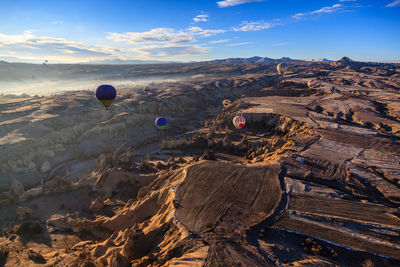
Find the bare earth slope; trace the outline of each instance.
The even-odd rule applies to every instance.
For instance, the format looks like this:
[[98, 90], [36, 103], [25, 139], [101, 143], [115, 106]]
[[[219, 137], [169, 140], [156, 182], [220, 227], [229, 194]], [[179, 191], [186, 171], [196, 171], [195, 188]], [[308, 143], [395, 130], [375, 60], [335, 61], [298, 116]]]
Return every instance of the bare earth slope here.
[[[187, 177], [179, 186], [176, 191], [177, 199], [179, 205], [176, 211], [177, 219], [185, 225], [191, 232], [199, 232], [203, 230], [208, 226], [213, 225], [218, 221], [218, 226], [222, 227], [227, 224], [230, 231], [239, 231], [260, 221], [272, 213], [273, 209], [276, 208], [280, 200], [281, 194], [280, 185], [278, 177], [280, 170], [278, 165], [271, 165], [263, 167], [254, 167], [248, 168], [219, 163], [209, 163], [196, 165], [187, 170]], [[211, 170], [218, 170], [217, 172]]]
[[[194, 76], [186, 81], [150, 85], [151, 93], [143, 93], [134, 88], [122, 88], [109, 111], [104, 111], [89, 92], [73, 92], [55, 96], [19, 99], [0, 98], [0, 225], [2, 229], [0, 240], [0, 266], [306, 266], [400, 266], [400, 69], [398, 65], [354, 62], [345, 58], [335, 62], [290, 62], [288, 72], [283, 76], [276, 76], [274, 63], [203, 63], [141, 66], [160, 71], [165, 75], [178, 75], [178, 70]], [[154, 118], [159, 115], [167, 116], [169, 124], [162, 134], [154, 126]], [[232, 118], [240, 114], [247, 118], [244, 130], [233, 129]], [[220, 102], [228, 97], [234, 103], [224, 110]], [[320, 85], [311, 89], [306, 84], [309, 79], [316, 79]]]

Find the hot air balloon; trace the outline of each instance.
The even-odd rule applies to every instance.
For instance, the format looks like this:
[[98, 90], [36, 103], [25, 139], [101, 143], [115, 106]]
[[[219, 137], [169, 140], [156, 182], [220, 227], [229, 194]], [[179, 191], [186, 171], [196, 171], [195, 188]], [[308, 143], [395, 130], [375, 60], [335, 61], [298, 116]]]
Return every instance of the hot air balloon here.
[[245, 124], [246, 121], [244, 117], [240, 115], [239, 116], [235, 116], [233, 119], [233, 123], [236, 128], [239, 129], [243, 128]]
[[231, 101], [227, 99], [225, 99], [224, 101], [223, 99], [223, 103], [222, 101], [224, 108], [228, 108], [231, 104]]
[[116, 90], [113, 86], [109, 85], [100, 85], [96, 90], [95, 94], [96, 94], [97, 99], [108, 109], [108, 108], [114, 100], [116, 96]]
[[157, 117], [155, 121], [155, 124], [158, 129], [164, 129], [166, 127], [167, 123], [167, 119], [164, 117]]
[[277, 71], [279, 75], [285, 75], [283, 74], [287, 71], [288, 67], [286, 63], [279, 63], [277, 66]]
[[143, 90], [144, 93], [148, 94], [152, 91], [147, 87], [144, 87]]
[[309, 88], [313, 88], [317, 86], [317, 82], [315, 80], [312, 80], [308, 81], [308, 84]]

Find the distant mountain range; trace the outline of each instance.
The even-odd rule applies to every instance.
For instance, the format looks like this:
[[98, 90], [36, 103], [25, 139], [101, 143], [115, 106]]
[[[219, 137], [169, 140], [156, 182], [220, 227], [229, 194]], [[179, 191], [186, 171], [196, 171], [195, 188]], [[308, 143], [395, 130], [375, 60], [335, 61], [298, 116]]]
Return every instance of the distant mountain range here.
[[104, 60], [97, 60], [86, 62], [80, 63], [83, 64], [158, 64], [177, 63], [181, 63], [177, 61], [167, 61], [147, 60], [131, 60], [111, 59], [106, 59]]
[[262, 57], [254, 56], [255, 57], [245, 58], [232, 58], [215, 60], [209, 61], [212, 62], [231, 63], [239, 62], [237, 63], [244, 62], [255, 62], [259, 63], [264, 62], [276, 62], [295, 61], [299, 61], [301, 60], [293, 59], [292, 59], [288, 57], [283, 57], [279, 59], [274, 59], [266, 57]]
[[[212, 60], [207, 62], [228, 63], [237, 63], [250, 62], [254, 63], [271, 62], [277, 62], [298, 61], [303, 61], [299, 59], [293, 59], [289, 57], [284, 57], [277, 59], [266, 57], [262, 57], [256, 56], [248, 58], [232, 58]], [[91, 61], [87, 64], [152, 64], [173, 63], [181, 63], [183, 62], [171, 61], [166, 61], [144, 60], [127, 60], [114, 59], [110, 60], [105, 60]], [[331, 62], [333, 61], [323, 58], [321, 59], [316, 59], [306, 60], [304, 61], [327, 62]], [[194, 63], [194, 61], [190, 63]]]
[[[104, 60], [95, 60], [86, 62], [72, 63], [66, 61], [64, 62], [58, 62], [55, 64], [97, 64], [106, 65], [111, 64], [109, 65], [136, 64], [154, 64], [175, 63], [181, 63], [177, 61], [168, 61], [146, 60], [132, 60], [110, 59], [106, 59]], [[0, 61], [3, 61], [11, 63], [23, 63], [40, 64], [45, 63], [50, 64], [54, 64], [54, 62], [49, 61], [47, 62], [46, 63], [44, 59], [27, 59], [15, 57], [8, 57], [0, 56]]]
[[325, 58], [322, 58], [318, 59], [308, 59], [304, 61], [320, 62], [332, 62], [334, 61]]
[[[176, 61], [169, 61], [147, 60], [128, 60], [114, 59], [96, 60], [85, 62], [74, 63], [66, 62], [59, 62], [55, 63], [50, 61], [45, 63], [45, 60], [37, 59], [27, 59], [15, 57], [8, 57], [0, 56], [0, 62], [5, 63], [17, 63], [40, 64], [77, 64], [86, 65], [84, 64], [93, 65], [118, 65], [141, 64], [159, 64], [182, 63], [196, 63], [197, 61], [184, 62]], [[347, 57], [344, 57], [337, 61], [331, 60], [325, 58], [313, 59], [293, 59], [289, 57], [284, 57], [277, 59], [266, 57], [255, 56], [248, 58], [235, 58], [219, 59], [207, 61], [203, 61], [206, 63], [244, 63], [249, 62], [253, 63], [274, 62], [304, 61], [319, 62], [338, 62], [345, 63], [356, 62]], [[393, 61], [391, 62], [385, 62], [388, 63], [400, 63], [399, 61]]]
[[[103, 60], [96, 60], [85, 62], [81, 62], [77, 64], [88, 64], [111, 65], [115, 65], [136, 64], [157, 64], [180, 63], [184, 63], [177, 61], [168, 61], [146, 60], [132, 60], [110, 59]], [[278, 59], [274, 59], [267, 57], [263, 57], [255, 56], [248, 58], [234, 58], [222, 59], [207, 61], [205, 62], [222, 63], [238, 63], [251, 62], [255, 63], [255, 62], [259, 63], [266, 62], [275, 62], [298, 61], [302, 61], [297, 59], [292, 59], [288, 57], [283, 57]], [[31, 60], [23, 59], [15, 57], [0, 57], [0, 59], [8, 62], [17, 63], [29, 63], [40, 64], [45, 62], [42, 60]], [[47, 64], [52, 64], [52, 62], [47, 62]], [[188, 63], [195, 63], [195, 61], [191, 61], [193, 62]]]

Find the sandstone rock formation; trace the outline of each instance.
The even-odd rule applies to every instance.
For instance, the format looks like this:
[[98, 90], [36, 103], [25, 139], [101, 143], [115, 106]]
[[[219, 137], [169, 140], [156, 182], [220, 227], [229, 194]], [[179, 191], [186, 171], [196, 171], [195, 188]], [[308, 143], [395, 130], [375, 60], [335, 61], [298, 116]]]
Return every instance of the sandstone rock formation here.
[[[0, 111], [5, 119], [1, 121], [0, 152], [0, 224], [3, 230], [0, 239], [0, 262], [7, 266], [45, 264], [53, 266], [282, 266], [334, 265], [347, 266], [399, 266], [400, 146], [399, 66], [394, 64], [364, 63], [344, 58], [336, 62], [289, 62], [290, 72], [279, 78], [273, 72], [277, 64], [262, 62], [176, 64], [173, 68], [206, 75], [182, 81], [152, 85], [152, 94], [144, 95], [131, 88], [122, 91], [109, 111], [100, 110], [87, 91], [67, 93], [69, 97], [55, 96], [11, 101], [0, 105]], [[154, 115], [159, 112], [169, 118], [168, 128], [161, 134], [154, 126]], [[246, 118], [246, 127], [239, 131], [232, 126], [232, 118], [239, 114]], [[311, 89], [307, 88], [308, 79], [317, 79], [321, 86]], [[232, 99], [232, 106], [222, 110], [221, 100]], [[168, 67], [154, 66], [154, 71], [171, 71]], [[73, 112], [65, 112], [67, 106], [73, 106]]]

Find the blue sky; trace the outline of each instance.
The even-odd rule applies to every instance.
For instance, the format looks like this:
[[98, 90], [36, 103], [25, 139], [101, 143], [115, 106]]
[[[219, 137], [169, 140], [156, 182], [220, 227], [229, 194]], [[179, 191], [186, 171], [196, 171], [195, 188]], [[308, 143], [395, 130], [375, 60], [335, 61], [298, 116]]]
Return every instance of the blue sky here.
[[318, 1], [278, 0], [203, 0], [199, 1], [179, 0], [169, 0], [61, 1], [0, 0], [0, 59], [13, 57], [31, 60], [47, 60], [51, 63], [62, 62], [85, 62], [91, 60], [114, 59], [168, 60], [182, 61], [205, 60], [238, 57], [265, 56], [275, 58], [286, 56], [298, 59], [327, 58], [338, 59], [344, 56], [363, 61], [400, 61], [400, 0], [322, 0]]

